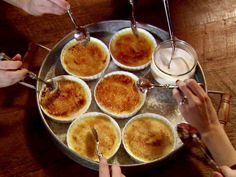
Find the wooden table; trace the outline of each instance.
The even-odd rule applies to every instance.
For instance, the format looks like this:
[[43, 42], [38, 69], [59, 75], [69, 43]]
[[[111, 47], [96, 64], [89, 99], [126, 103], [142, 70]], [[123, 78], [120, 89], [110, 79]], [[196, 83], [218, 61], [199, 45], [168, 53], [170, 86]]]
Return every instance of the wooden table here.
[[[66, 176], [70, 177], [87, 176], [91, 177], [98, 176], [98, 173], [81, 166], [70, 159], [57, 149], [48, 135], [41, 120], [36, 103], [35, 91], [26, 88], [18, 84], [7, 88], [0, 89], [0, 177], [17, 176], [55, 177]], [[226, 92], [230, 92], [233, 96], [231, 105], [232, 105], [230, 120], [226, 127], [226, 131], [234, 147], [236, 143], [236, 121], [236, 59], [236, 14], [235, 12], [236, 0], [224, 0], [220, 1], [212, 0], [203, 1], [197, 0], [171, 0], [171, 8], [175, 35], [191, 44], [196, 50], [199, 56], [199, 61], [203, 69], [206, 76], [208, 88]], [[29, 41], [42, 44], [50, 48], [54, 46], [57, 41], [73, 30], [73, 26], [68, 19], [67, 15], [59, 16], [47, 15], [39, 17], [33, 17], [16, 8], [6, 4], [0, 1], [0, 50], [5, 52], [12, 56], [16, 53], [21, 53], [23, 56], [27, 49]], [[128, 19], [130, 18], [128, 1], [122, 0], [117, 1], [113, 0], [69, 0], [72, 5], [72, 8], [81, 25], [105, 20], [118, 19]], [[171, 176], [192, 177], [211, 176], [212, 170], [203, 162], [189, 151], [184, 149], [180, 154], [166, 164], [148, 171], [144, 169], [137, 174], [125, 174], [128, 176], [144, 176], [173, 177]], [[136, 16], [138, 21], [154, 25], [167, 30], [167, 26], [162, 2], [157, 0], [138, 0], [136, 6]], [[34, 72], [38, 72], [41, 64], [47, 52], [39, 52], [33, 60], [28, 58], [25, 62], [25, 66]], [[210, 95], [216, 107], [219, 102], [219, 96], [215, 95]]]

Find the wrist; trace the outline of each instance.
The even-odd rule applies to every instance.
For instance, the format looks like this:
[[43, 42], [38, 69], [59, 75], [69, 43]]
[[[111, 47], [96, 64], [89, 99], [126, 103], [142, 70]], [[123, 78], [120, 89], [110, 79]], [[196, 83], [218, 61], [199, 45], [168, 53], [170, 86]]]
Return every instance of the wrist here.
[[220, 134], [225, 133], [223, 128], [219, 122], [216, 122], [216, 123], [209, 125], [206, 129], [199, 132], [201, 136], [201, 138], [203, 141], [207, 141], [218, 134]]
[[216, 124], [211, 124], [209, 128], [205, 131], [201, 133], [200, 133], [202, 141], [206, 146], [210, 152], [211, 154], [218, 164], [219, 165], [226, 165], [230, 166], [236, 163], [236, 153], [226, 133], [220, 123]]

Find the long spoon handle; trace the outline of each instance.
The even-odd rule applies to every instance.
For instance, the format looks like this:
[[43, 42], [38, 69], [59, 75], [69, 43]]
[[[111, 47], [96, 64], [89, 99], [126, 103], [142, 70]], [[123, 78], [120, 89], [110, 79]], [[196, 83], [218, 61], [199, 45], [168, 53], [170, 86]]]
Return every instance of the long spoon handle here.
[[170, 12], [168, 0], [163, 0], [165, 10], [167, 22], [168, 23], [168, 27], [170, 36], [172, 49], [171, 56], [171, 57], [168, 64], [168, 68], [170, 68], [170, 65], [174, 55], [175, 49], [175, 41], [173, 32], [173, 28], [172, 25]]
[[165, 11], [167, 22], [170, 35], [171, 42], [172, 40], [174, 43], [174, 37], [172, 24], [170, 12], [168, 0], [163, 0]]
[[74, 25], [75, 29], [81, 32], [86, 36], [87, 32], [85, 28], [79, 25], [75, 19], [75, 18], [71, 9], [68, 9], [67, 12], [71, 20]]
[[131, 23], [131, 28], [133, 32], [135, 35], [135, 36], [139, 37], [138, 36], [137, 24], [135, 18], [135, 9], [133, 0], [129, 0], [129, 2], [132, 8]]

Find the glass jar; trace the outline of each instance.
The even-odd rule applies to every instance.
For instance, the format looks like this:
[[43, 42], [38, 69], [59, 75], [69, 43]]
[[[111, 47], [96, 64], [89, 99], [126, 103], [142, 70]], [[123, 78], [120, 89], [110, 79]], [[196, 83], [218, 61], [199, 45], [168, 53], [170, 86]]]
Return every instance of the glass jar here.
[[191, 45], [184, 41], [180, 40], [175, 40], [175, 49], [173, 57], [171, 62], [170, 63], [171, 58], [172, 48], [172, 42], [170, 39], [159, 44], [155, 50], [152, 60], [151, 65], [151, 72], [154, 78], [158, 83], [163, 84], [168, 84], [175, 85], [176, 80], [183, 80], [188, 79], [194, 77], [195, 72], [197, 64], [198, 57], [196, 53], [196, 52]]

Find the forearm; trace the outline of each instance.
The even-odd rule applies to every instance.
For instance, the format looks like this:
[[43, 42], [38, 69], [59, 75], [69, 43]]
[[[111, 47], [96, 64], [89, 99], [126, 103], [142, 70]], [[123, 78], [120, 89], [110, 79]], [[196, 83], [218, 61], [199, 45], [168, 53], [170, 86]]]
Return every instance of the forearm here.
[[236, 164], [236, 152], [230, 141], [221, 125], [219, 124], [215, 125], [212, 125], [208, 131], [201, 134], [202, 135], [202, 139], [205, 144], [218, 164], [219, 165], [226, 165], [230, 166], [234, 164]]

